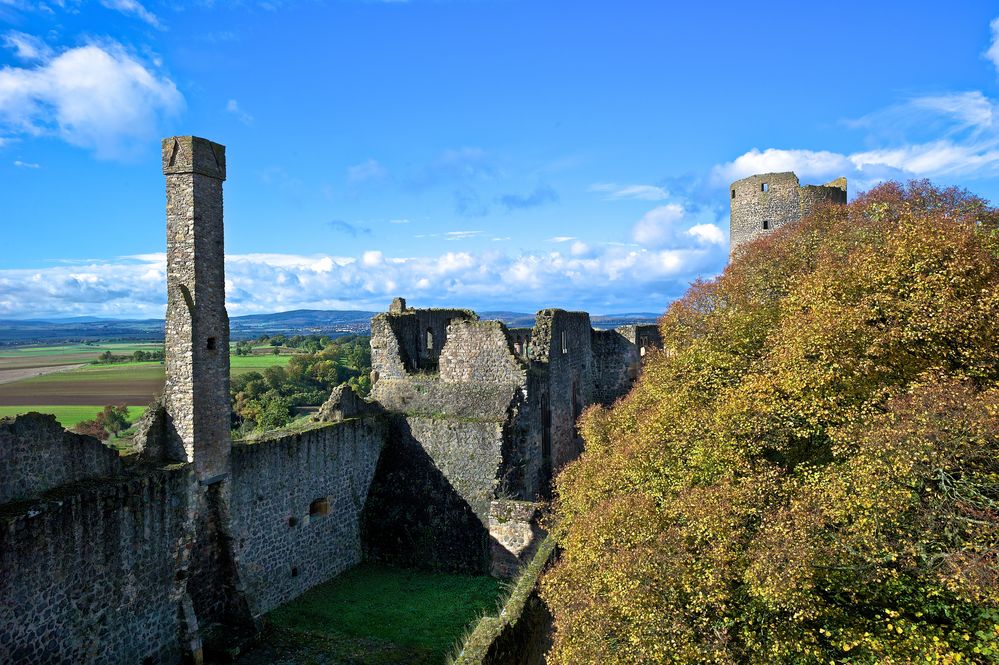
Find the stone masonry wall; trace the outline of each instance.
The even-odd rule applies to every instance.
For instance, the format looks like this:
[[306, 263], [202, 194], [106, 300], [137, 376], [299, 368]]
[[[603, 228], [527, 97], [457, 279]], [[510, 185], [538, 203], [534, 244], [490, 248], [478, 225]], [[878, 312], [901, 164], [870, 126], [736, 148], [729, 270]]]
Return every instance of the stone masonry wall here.
[[490, 504], [493, 498], [502, 457], [503, 425], [501, 421], [434, 418], [398, 415], [390, 418], [391, 427], [365, 512], [364, 523], [364, 543], [366, 557], [395, 564], [482, 573], [488, 572], [490, 552], [488, 530]]
[[440, 380], [446, 383], [473, 383], [480, 384], [521, 385], [525, 382], [526, 365], [515, 357], [504, 323], [497, 321], [455, 321], [449, 327], [448, 340], [439, 358]]
[[537, 314], [535, 329], [531, 343], [532, 361], [547, 361], [548, 402], [547, 406], [550, 435], [550, 450], [553, 473], [582, 452], [582, 442], [576, 431], [576, 420], [586, 406], [593, 402], [593, 377], [592, 330], [588, 314], [581, 312], [569, 312], [561, 310], [542, 310]]
[[840, 178], [824, 185], [801, 187], [797, 176], [792, 172], [782, 172], [753, 175], [735, 182], [730, 187], [730, 252], [734, 253], [738, 247], [756, 238], [767, 234], [786, 224], [795, 222], [806, 216], [822, 203], [847, 203], [847, 183], [845, 178]]
[[225, 147], [197, 137], [181, 136], [164, 139], [162, 146], [163, 172], [166, 178], [167, 209], [167, 284], [168, 300], [165, 327], [166, 381], [164, 392], [168, 428], [178, 442], [169, 448], [183, 452], [182, 461], [194, 462], [200, 480], [223, 476], [228, 470], [230, 413], [229, 396], [229, 325], [225, 304], [222, 182], [226, 179]]
[[188, 516], [187, 493], [193, 478], [189, 466], [112, 480], [88, 481], [71, 492], [58, 493], [28, 504], [0, 506], [0, 652], [0, 662], [27, 665], [46, 663], [178, 663], [181, 656], [178, 608], [181, 589], [177, 574]]
[[92, 478], [110, 477], [121, 473], [121, 464], [117, 452], [96, 439], [66, 431], [56, 420], [54, 416], [31, 413], [12, 418], [0, 419], [0, 493], [0, 504], [32, 497], [62, 485]]
[[232, 454], [231, 512], [233, 547], [240, 580], [253, 616], [259, 616], [357, 564], [361, 561], [360, 520], [384, 440], [383, 425], [375, 419], [355, 419], [269, 440], [234, 444]]

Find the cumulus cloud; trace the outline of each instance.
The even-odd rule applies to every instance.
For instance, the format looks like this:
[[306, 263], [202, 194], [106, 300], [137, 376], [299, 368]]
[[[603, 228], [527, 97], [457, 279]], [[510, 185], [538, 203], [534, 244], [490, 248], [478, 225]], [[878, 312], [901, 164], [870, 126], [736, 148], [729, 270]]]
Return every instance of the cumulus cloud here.
[[670, 196], [664, 188], [652, 185], [635, 184], [631, 185], [620, 185], [616, 183], [595, 183], [588, 187], [589, 191], [604, 193], [604, 200], [619, 200], [624, 199], [653, 201], [666, 200]]
[[74, 145], [92, 150], [100, 158], [126, 157], [158, 135], [158, 126], [164, 117], [174, 115], [184, 107], [184, 99], [173, 82], [141, 62], [119, 45], [113, 42], [102, 45], [91, 44], [66, 50], [58, 54], [39, 52], [34, 67], [5, 67], [0, 70], [0, 132], [6, 135], [56, 135]]
[[660, 247], [672, 241], [676, 238], [678, 227], [685, 217], [684, 207], [676, 203], [671, 203], [654, 208], [646, 213], [634, 226], [632, 234], [634, 240], [641, 245], [645, 246]]
[[525, 195], [513, 194], [504, 194], [498, 197], [498, 200], [508, 211], [520, 209], [525, 209], [537, 207], [550, 203], [558, 202], [559, 198], [557, 193], [554, 189], [547, 185], [538, 185], [533, 191]]
[[[393, 296], [404, 295], [427, 306], [460, 304], [476, 307], [508, 307], [522, 311], [553, 305], [585, 308], [597, 312], [643, 309], [661, 312], [670, 300], [680, 295], [695, 276], [719, 270], [725, 263], [724, 247], [691, 241], [687, 247], [660, 249], [605, 244], [592, 247], [578, 241], [562, 246], [568, 251], [542, 251], [515, 253], [500, 251], [449, 251], [427, 256], [390, 256], [379, 250], [368, 250], [357, 256], [266, 254], [231, 255], [226, 257], [226, 300], [231, 315], [309, 308], [354, 308], [383, 309]], [[159, 253], [35, 269], [0, 269], [0, 318], [78, 315], [144, 317], [162, 316], [165, 306], [165, 254]]]

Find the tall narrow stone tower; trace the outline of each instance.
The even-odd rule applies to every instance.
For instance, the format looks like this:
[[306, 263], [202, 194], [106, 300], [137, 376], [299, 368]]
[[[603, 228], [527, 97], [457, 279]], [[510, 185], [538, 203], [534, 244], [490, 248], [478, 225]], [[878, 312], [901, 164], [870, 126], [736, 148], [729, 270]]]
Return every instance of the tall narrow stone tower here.
[[166, 366], [165, 405], [170, 424], [171, 448], [193, 464], [199, 480], [206, 484], [222, 479], [228, 471], [230, 451], [229, 354], [229, 323], [225, 305], [222, 184], [226, 177], [224, 146], [193, 136], [165, 138], [162, 144], [163, 170], [166, 180], [167, 206], [167, 270], [168, 300], [165, 335]]

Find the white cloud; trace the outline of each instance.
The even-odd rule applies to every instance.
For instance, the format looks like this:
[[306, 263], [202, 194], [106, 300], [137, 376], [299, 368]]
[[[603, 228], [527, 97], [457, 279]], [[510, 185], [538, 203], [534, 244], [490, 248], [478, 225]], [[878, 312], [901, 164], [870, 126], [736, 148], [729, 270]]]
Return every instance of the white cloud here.
[[850, 128], [865, 130], [869, 135], [866, 142], [877, 147], [850, 153], [798, 149], [754, 148], [730, 162], [714, 166], [710, 181], [716, 186], [723, 186], [749, 175], [792, 170], [804, 181], [821, 181], [844, 175], [854, 182], [854, 187], [866, 188], [886, 179], [950, 176], [987, 177], [999, 174], [999, 125], [996, 121], [996, 102], [978, 90], [917, 97], [847, 123]]
[[[356, 257], [325, 255], [263, 254], [230, 255], [226, 257], [226, 293], [231, 316], [303, 308], [332, 309], [360, 308], [383, 309], [394, 295], [417, 295], [426, 306], [459, 304], [483, 308], [509, 307], [521, 311], [548, 306], [576, 307], [598, 312], [644, 309], [661, 312], [670, 300], [680, 295], [694, 276], [713, 273], [725, 265], [725, 247], [692, 241], [687, 246], [660, 250], [607, 244], [591, 247], [577, 241], [562, 251], [510, 253], [503, 251], [449, 251], [434, 255], [401, 257], [370, 249]], [[159, 317], [165, 309], [165, 254], [155, 253], [34, 269], [0, 269], [0, 318], [71, 315]]]
[[549, 242], [559, 243], [563, 243], [575, 240], [575, 237], [571, 236], [554, 236], [556, 237], [549, 238]]
[[348, 167], [347, 172], [347, 179], [350, 184], [356, 184], [371, 180], [384, 178], [387, 174], [387, 170], [377, 161], [373, 159], [369, 159], [362, 163]]
[[750, 175], [773, 172], [793, 171], [801, 178], [817, 177], [821, 178], [839, 175], [852, 170], [853, 164], [847, 156], [827, 151], [767, 149], [763, 151], [754, 148], [731, 162], [714, 167], [711, 178], [720, 186], [725, 186], [734, 181]]
[[595, 192], [600, 192], [605, 194], [605, 200], [618, 200], [623, 199], [656, 201], [668, 199], [669, 195], [667, 191], [661, 187], [650, 185], [620, 185], [616, 183], [596, 183], [591, 185], [588, 189]]
[[992, 40], [989, 48], [984, 55], [992, 62], [998, 73], [999, 71], [999, 16], [991, 21], [990, 25], [992, 36]]
[[136, 0], [101, 0], [101, 4], [105, 7], [126, 14], [131, 14], [150, 25], [157, 28], [162, 27], [160, 22], [157, 16], [148, 10]]
[[250, 125], [253, 121], [253, 116], [247, 113], [241, 109], [236, 99], [229, 99], [226, 105], [226, 111], [236, 117], [243, 125]]
[[14, 160], [13, 165], [19, 168], [38, 169], [41, 167], [38, 163], [26, 162], [19, 160]]
[[707, 244], [724, 245], [726, 242], [727, 236], [725, 232], [715, 224], [697, 224], [688, 229], [686, 233], [701, 242]]
[[49, 59], [52, 53], [51, 48], [41, 40], [31, 35], [16, 31], [11, 31], [4, 36], [4, 45], [14, 50], [16, 57], [24, 61], [30, 62]]
[[632, 232], [633, 239], [642, 246], [653, 247], [661, 247], [676, 239], [679, 224], [684, 220], [685, 211], [682, 205], [671, 203], [654, 208], [646, 213], [635, 225]]
[[93, 150], [98, 157], [111, 158], [127, 156], [157, 136], [159, 123], [164, 117], [178, 113], [184, 106], [183, 97], [170, 79], [151, 70], [116, 43], [103, 45], [92, 44], [67, 50], [42, 61], [33, 68], [7, 67], [0, 69], [0, 132], [9, 135], [19, 134], [32, 136], [54, 134], [74, 145]]
[[409, 219], [402, 218], [404, 219], [390, 219], [389, 222], [391, 224], [400, 225], [407, 224], [411, 223]]

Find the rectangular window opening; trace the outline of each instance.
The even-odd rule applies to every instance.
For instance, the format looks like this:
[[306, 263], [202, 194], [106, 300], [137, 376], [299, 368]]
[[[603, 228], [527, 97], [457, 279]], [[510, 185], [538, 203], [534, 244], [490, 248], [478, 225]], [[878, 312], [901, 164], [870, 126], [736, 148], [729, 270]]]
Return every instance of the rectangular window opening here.
[[732, 199], [736, 198], [736, 193], [735, 189], [732, 189], [731, 192], [731, 197]]
[[319, 517], [328, 515], [330, 511], [329, 501], [327, 497], [322, 497], [311, 502], [309, 513], [311, 517]]
[[770, 221], [765, 219], [762, 223], [762, 227], [765, 231], [770, 229]]
[[761, 186], [761, 191], [764, 192], [768, 192], [769, 188], [769, 184], [767, 183], [762, 183]]
[[207, 350], [216, 350], [216, 338], [214, 337], [211, 337], [207, 338], [207, 347], [206, 345]]
[[563, 331], [561, 334], [561, 340], [562, 354], [568, 354], [567, 340], [566, 333]]

